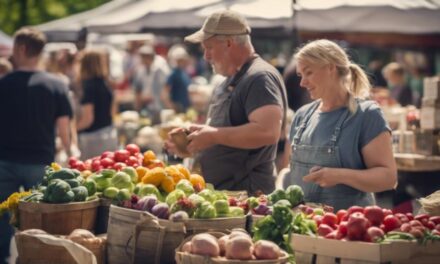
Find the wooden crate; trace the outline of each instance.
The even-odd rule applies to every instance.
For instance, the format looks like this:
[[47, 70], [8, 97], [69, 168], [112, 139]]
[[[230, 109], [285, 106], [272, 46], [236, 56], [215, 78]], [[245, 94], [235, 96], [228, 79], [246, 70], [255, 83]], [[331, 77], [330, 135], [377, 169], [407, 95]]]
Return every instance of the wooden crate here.
[[295, 252], [296, 264], [309, 263], [326, 264], [330, 263], [351, 264], [355, 263], [360, 264], [386, 263], [399, 264], [416, 263], [430, 264], [439, 263], [440, 257], [440, 242], [430, 242], [425, 245], [421, 245], [416, 242], [404, 241], [397, 241], [390, 243], [370, 243], [355, 241], [344, 241], [320, 238], [294, 234], [291, 241], [291, 245]]
[[79, 202], [58, 204], [23, 202], [19, 202], [19, 230], [34, 229], [41, 229], [51, 234], [66, 235], [70, 234], [75, 229], [87, 229], [94, 233], [97, 215], [97, 208], [99, 204], [99, 199], [86, 202]]

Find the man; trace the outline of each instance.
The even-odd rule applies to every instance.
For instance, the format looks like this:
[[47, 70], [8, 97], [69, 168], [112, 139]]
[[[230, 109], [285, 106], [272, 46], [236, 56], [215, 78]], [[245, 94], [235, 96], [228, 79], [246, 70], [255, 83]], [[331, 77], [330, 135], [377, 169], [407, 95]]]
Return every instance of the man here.
[[[37, 70], [40, 55], [45, 44], [45, 36], [40, 32], [31, 28], [23, 28], [14, 35], [13, 60], [16, 70], [0, 79], [0, 123], [4, 126], [0, 130], [0, 201], [4, 201], [12, 193], [18, 191], [20, 186], [27, 190], [41, 182], [44, 175], [44, 167], [54, 161], [55, 151], [55, 134], [57, 130], [65, 149], [70, 156], [69, 120], [72, 115], [72, 110], [68, 98], [68, 87], [55, 76]], [[5, 263], [5, 259], [9, 254], [9, 242], [14, 230], [8, 225], [8, 216], [3, 216], [0, 221], [0, 263]]]
[[390, 91], [390, 95], [391, 99], [398, 103], [403, 107], [413, 103], [413, 97], [411, 89], [407, 86], [405, 78], [405, 70], [400, 64], [395, 62], [391, 62], [385, 66], [382, 70], [383, 75], [387, 81]]
[[[215, 88], [209, 109], [207, 124], [190, 127], [189, 144], [187, 148], [192, 154], [197, 153], [196, 159], [200, 162], [202, 173], [207, 182], [214, 184], [216, 189], [239, 190], [247, 190], [251, 195], [258, 192], [269, 193], [274, 189], [274, 162], [277, 144], [283, 124], [287, 102], [282, 78], [276, 69], [255, 54], [249, 35], [251, 31], [245, 19], [240, 15], [232, 11], [227, 10], [216, 13], [207, 18], [201, 30], [185, 38], [188, 42], [201, 43], [204, 50], [204, 57], [212, 66], [215, 72], [227, 77], [220, 86]], [[176, 153], [175, 145], [171, 142], [166, 142], [170, 151]]]
[[167, 78], [170, 72], [168, 65], [165, 59], [158, 55], [156, 55], [153, 47], [148, 45], [144, 45], [139, 50], [140, 59], [142, 66], [137, 72], [134, 79], [134, 84], [136, 95], [136, 110], [139, 111], [145, 110], [149, 112], [155, 121], [158, 121], [160, 110], [163, 108], [161, 100], [161, 92], [166, 83]]

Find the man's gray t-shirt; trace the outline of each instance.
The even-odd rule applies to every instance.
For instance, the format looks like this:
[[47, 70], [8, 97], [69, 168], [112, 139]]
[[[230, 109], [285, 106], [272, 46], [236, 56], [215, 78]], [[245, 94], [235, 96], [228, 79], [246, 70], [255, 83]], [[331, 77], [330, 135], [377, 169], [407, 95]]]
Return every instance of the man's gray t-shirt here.
[[[353, 114], [349, 114], [348, 118], [344, 121], [337, 144], [339, 148], [340, 158], [343, 168], [360, 169], [365, 169], [366, 167], [362, 157], [361, 149], [381, 133], [385, 131], [391, 131], [380, 108], [375, 102], [366, 100], [358, 100], [358, 110]], [[349, 111], [347, 107], [343, 107], [329, 112], [321, 112], [317, 110], [313, 113], [300, 139], [300, 143], [315, 146], [325, 146], [330, 142], [330, 138], [334, 132], [336, 123], [338, 119], [344, 112]], [[304, 118], [312, 108], [313, 102], [300, 108], [296, 114], [292, 124], [289, 138], [291, 142]]]
[[[250, 194], [254, 194], [258, 190], [268, 193], [274, 190], [274, 180], [273, 173], [276, 150], [276, 144], [254, 149], [244, 149], [232, 148], [224, 146], [214, 146], [218, 151], [209, 150], [204, 152], [204, 160], [212, 160], [211, 164], [207, 165], [202, 164], [202, 173], [204, 168], [210, 173], [204, 174], [208, 182], [212, 182], [217, 189], [240, 190], [247, 190]], [[252, 62], [248, 70], [238, 79], [234, 81], [234, 77], [226, 79], [214, 92], [214, 96], [231, 83], [231, 78], [235, 84], [234, 88], [230, 95], [231, 103], [229, 110], [230, 124], [216, 125], [219, 126], [238, 126], [243, 125], [249, 122], [248, 116], [255, 110], [266, 105], [277, 105], [281, 107], [284, 113], [287, 102], [284, 84], [281, 76], [276, 69], [259, 57], [256, 57]]]

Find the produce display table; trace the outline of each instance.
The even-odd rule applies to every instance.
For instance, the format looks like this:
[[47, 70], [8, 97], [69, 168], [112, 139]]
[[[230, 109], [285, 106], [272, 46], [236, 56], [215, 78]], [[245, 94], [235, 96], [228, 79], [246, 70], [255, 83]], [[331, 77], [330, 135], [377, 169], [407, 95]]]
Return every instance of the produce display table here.
[[436, 171], [440, 171], [440, 156], [427, 156], [418, 154], [408, 153], [395, 153], [394, 155], [396, 162], [398, 171], [419, 172]]

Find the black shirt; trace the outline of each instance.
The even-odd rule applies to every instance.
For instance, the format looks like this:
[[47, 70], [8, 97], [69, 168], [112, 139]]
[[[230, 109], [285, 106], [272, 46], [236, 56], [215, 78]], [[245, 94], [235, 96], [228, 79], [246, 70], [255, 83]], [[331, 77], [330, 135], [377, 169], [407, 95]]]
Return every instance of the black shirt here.
[[97, 130], [111, 125], [112, 121], [111, 110], [113, 97], [112, 92], [109, 86], [105, 80], [101, 78], [94, 78], [86, 80], [82, 81], [83, 87], [83, 96], [81, 101], [81, 105], [90, 104], [94, 104], [94, 120], [91, 126], [80, 132], [92, 132]]
[[0, 159], [15, 162], [30, 164], [49, 164], [54, 160], [55, 150], [55, 141], [56, 121], [59, 117], [66, 116], [72, 116], [72, 109], [68, 99], [68, 87], [60, 80], [53, 75], [45, 72], [23, 71], [16, 71], [0, 79], [0, 121], [1, 125], [0, 134]]

